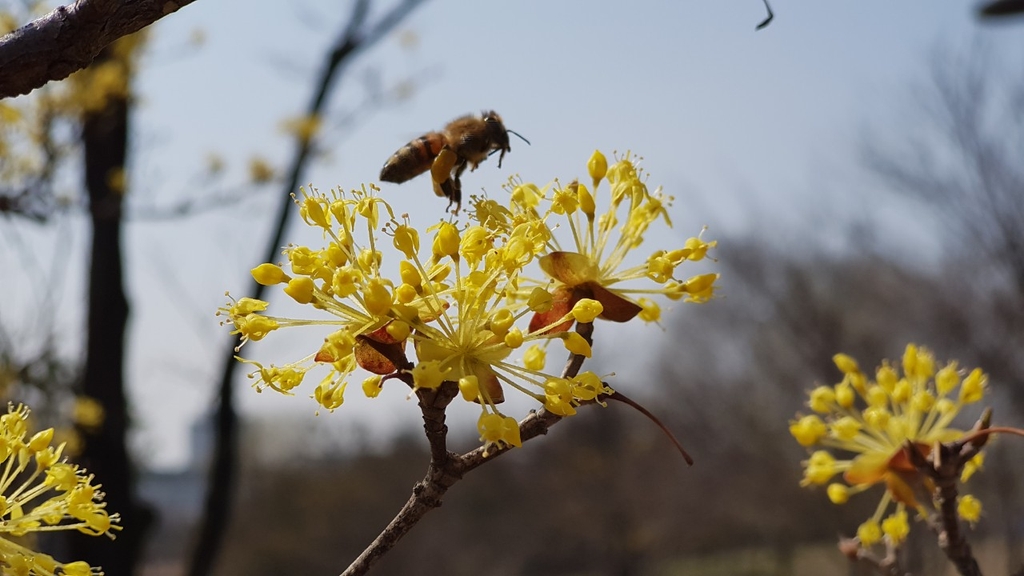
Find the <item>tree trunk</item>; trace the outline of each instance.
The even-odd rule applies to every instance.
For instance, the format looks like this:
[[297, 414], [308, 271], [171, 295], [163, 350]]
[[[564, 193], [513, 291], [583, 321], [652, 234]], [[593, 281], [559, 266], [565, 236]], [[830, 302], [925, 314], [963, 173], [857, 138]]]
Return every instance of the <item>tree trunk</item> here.
[[[91, 262], [89, 270], [87, 348], [81, 392], [102, 404], [104, 411], [103, 425], [97, 430], [82, 430], [84, 449], [80, 460], [103, 486], [110, 513], [120, 513], [123, 529], [115, 539], [75, 535], [71, 540], [71, 557], [103, 568], [107, 576], [127, 576], [132, 574], [139, 558], [145, 531], [151, 520], [151, 511], [140, 506], [134, 496], [134, 476], [127, 448], [128, 411], [124, 373], [125, 336], [129, 305], [124, 290], [121, 240], [124, 185], [113, 185], [114, 176], [124, 171], [127, 148], [128, 120], [128, 102], [121, 98], [109, 98], [103, 110], [85, 115], [82, 127], [82, 138], [85, 156], [85, 172], [92, 228]], [[110, 57], [108, 47], [93, 64], [98, 64]]]

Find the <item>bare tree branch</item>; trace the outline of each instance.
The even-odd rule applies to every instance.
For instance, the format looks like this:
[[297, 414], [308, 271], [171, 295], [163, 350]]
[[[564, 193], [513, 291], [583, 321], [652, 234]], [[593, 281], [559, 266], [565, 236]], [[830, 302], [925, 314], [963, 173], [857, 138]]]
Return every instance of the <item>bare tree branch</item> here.
[[138, 31], [163, 17], [176, 11], [195, 0], [138, 0], [127, 2], [116, 0], [76, 0], [73, 4], [61, 6], [44, 16], [0, 38], [0, 99], [26, 94], [50, 81], [63, 79], [89, 65], [104, 47], [119, 38]]

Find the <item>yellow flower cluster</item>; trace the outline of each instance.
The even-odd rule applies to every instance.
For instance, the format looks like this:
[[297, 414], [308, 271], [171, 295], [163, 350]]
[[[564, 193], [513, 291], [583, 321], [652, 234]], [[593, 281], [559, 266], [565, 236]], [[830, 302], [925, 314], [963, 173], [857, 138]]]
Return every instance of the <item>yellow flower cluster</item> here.
[[10, 405], [7, 414], [0, 416], [0, 516], [0, 564], [3, 574], [50, 576], [56, 575], [81, 576], [103, 574], [84, 562], [62, 563], [47, 555], [34, 551], [11, 540], [35, 532], [62, 530], [76, 530], [86, 534], [113, 536], [113, 531], [119, 530], [117, 515], [108, 514], [98, 485], [92, 485], [93, 477], [75, 465], [60, 460], [64, 445], [51, 446], [54, 433], [52, 427], [28, 437], [28, 407]]
[[[270, 367], [252, 361], [256, 388], [291, 393], [314, 366], [328, 369], [312, 395], [323, 408], [333, 411], [342, 404], [349, 376], [359, 367], [374, 374], [363, 381], [362, 391], [373, 398], [388, 379], [403, 379], [415, 388], [435, 389], [445, 382], [456, 383], [464, 399], [482, 406], [477, 428], [487, 444], [520, 445], [518, 424], [497, 409], [509, 387], [537, 399], [549, 411], [562, 416], [573, 415], [579, 405], [611, 392], [594, 372], [561, 376], [545, 372], [547, 345], [556, 340], [570, 353], [591, 357], [590, 342], [571, 328], [575, 322], [589, 323], [598, 318], [625, 321], [638, 315], [647, 320], [657, 320], [657, 306], [645, 299], [632, 301], [630, 294], [660, 293], [701, 303], [711, 297], [716, 274], [682, 281], [672, 280], [674, 268], [686, 260], [700, 260], [714, 244], [692, 238], [683, 249], [656, 252], [646, 264], [618, 271], [627, 253], [640, 244], [644, 230], [665, 213], [667, 198], [648, 192], [628, 157], [611, 168], [591, 169], [595, 186], [608, 174], [613, 186], [611, 209], [595, 221], [593, 197], [580, 185], [555, 190], [551, 199], [532, 184], [513, 189], [508, 206], [492, 200], [474, 199], [474, 221], [461, 226], [447, 220], [425, 229], [431, 238], [427, 247], [406, 214], [399, 217], [373, 186], [345, 192], [303, 191], [296, 201], [305, 224], [321, 230], [327, 243], [324, 247], [289, 246], [284, 250], [287, 264], [262, 264], [251, 272], [260, 285], [279, 285], [294, 300], [329, 313], [333, 319], [299, 320], [268, 315], [268, 303], [244, 297], [220, 309], [243, 342], [260, 340], [281, 327], [318, 325], [331, 328], [319, 350], [296, 362]], [[559, 250], [553, 233], [555, 217], [565, 217], [574, 231], [580, 226], [581, 211], [588, 220], [574, 253]], [[619, 282], [639, 278], [653, 278], [662, 288], [647, 290], [621, 288]], [[542, 282], [523, 276], [527, 266], [538, 265], [553, 278]], [[380, 232], [384, 232], [399, 255], [397, 264], [388, 264]], [[573, 207], [570, 192], [585, 200]], [[615, 211], [624, 207], [621, 227]]]
[[[810, 391], [808, 405], [814, 413], [790, 422], [790, 432], [801, 446], [823, 448], [812, 452], [805, 463], [802, 486], [827, 485], [827, 495], [834, 504], [843, 504], [852, 495], [868, 489], [877, 483], [885, 483], [886, 490], [873, 516], [859, 527], [857, 535], [862, 545], [869, 546], [885, 537], [895, 544], [904, 541], [909, 530], [907, 506], [925, 515], [932, 503], [933, 482], [913, 465], [905, 447], [908, 441], [925, 456], [935, 442], [952, 442], [962, 437], [965, 432], [949, 427], [962, 408], [983, 399], [988, 377], [977, 368], [964, 375], [954, 360], [939, 368], [930, 350], [908, 344], [902, 360], [902, 370], [886, 360], [876, 371], [874, 380], [862, 372], [854, 358], [838, 353], [833, 361], [844, 375], [842, 381], [832, 386], [820, 386]], [[973, 524], [981, 515], [981, 503], [973, 496], [963, 495], [959, 503], [960, 516]], [[965, 466], [961, 479], [965, 481], [981, 466], [983, 454], [979, 454]], [[837, 459], [833, 451], [852, 453], [851, 459]], [[843, 482], [832, 481], [840, 473]], [[886, 515], [894, 503], [895, 512]]]
[[[641, 245], [645, 233], [659, 220], [671, 228], [668, 210], [674, 198], [663, 195], [660, 188], [651, 193], [645, 182], [645, 176], [629, 154], [609, 167], [606, 157], [596, 150], [587, 164], [593, 191], [577, 180], [563, 187], [557, 183], [543, 188], [512, 179], [506, 187], [512, 198], [507, 208], [493, 200], [474, 198], [472, 217], [486, 227], [509, 236], [525, 227], [534, 242], [544, 242], [545, 248], [537, 261], [548, 280], [526, 280], [525, 286], [539, 286], [551, 291], [555, 305], [551, 312], [535, 318], [533, 323], [538, 326], [562, 315], [582, 298], [592, 298], [603, 306], [602, 319], [624, 322], [638, 316], [647, 323], [660, 320], [660, 306], [647, 296], [659, 294], [674, 300], [703, 303], [713, 296], [718, 273], [696, 275], [683, 280], [676, 279], [676, 270], [683, 262], [703, 260], [717, 242], [706, 242], [698, 236], [689, 238], [681, 247], [669, 250], [658, 249], [642, 261], [626, 266], [627, 255]], [[608, 208], [599, 215], [596, 196], [602, 183], [608, 183]], [[568, 228], [569, 241], [563, 246], [556, 232], [558, 228]], [[626, 285], [635, 280], [648, 281], [646, 286]]]

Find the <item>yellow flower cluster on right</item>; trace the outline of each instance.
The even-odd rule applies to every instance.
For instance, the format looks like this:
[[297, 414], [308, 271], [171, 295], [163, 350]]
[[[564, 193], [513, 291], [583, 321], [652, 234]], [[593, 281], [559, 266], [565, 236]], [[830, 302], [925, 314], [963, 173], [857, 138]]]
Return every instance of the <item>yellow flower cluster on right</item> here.
[[75, 530], [93, 536], [105, 535], [112, 538], [114, 531], [119, 530], [117, 514], [108, 514], [99, 486], [92, 483], [93, 477], [77, 466], [61, 460], [64, 445], [51, 446], [54, 430], [50, 428], [28, 436], [28, 420], [30, 412], [27, 407], [10, 405], [7, 414], [0, 416], [0, 530], [0, 570], [4, 575], [21, 576], [95, 576], [103, 573], [81, 561], [62, 563], [47, 555], [30, 549], [11, 540], [35, 532], [62, 530]]
[[[975, 368], [965, 375], [954, 360], [939, 368], [930, 350], [909, 343], [902, 358], [902, 371], [887, 360], [876, 370], [873, 380], [863, 373], [854, 358], [838, 353], [833, 360], [844, 376], [842, 381], [832, 386], [820, 386], [810, 391], [808, 405], [814, 413], [801, 416], [790, 423], [790, 432], [801, 445], [809, 448], [818, 447], [804, 463], [803, 486], [827, 485], [827, 495], [834, 504], [844, 504], [850, 496], [884, 482], [886, 489], [874, 514], [857, 529], [861, 545], [870, 546], [884, 537], [897, 544], [905, 539], [909, 530], [907, 507], [926, 515], [932, 506], [933, 482], [912, 464], [904, 448], [908, 441], [925, 456], [935, 442], [951, 442], [963, 437], [964, 432], [949, 426], [965, 406], [979, 402], [984, 396], [988, 378], [981, 369]], [[972, 524], [981, 516], [981, 503], [974, 496], [962, 495], [958, 508], [961, 517]], [[962, 477], [963, 482], [981, 466], [983, 454], [979, 453], [965, 468]], [[836, 458], [835, 450], [852, 454], [850, 459]], [[841, 473], [842, 481], [833, 481]]]

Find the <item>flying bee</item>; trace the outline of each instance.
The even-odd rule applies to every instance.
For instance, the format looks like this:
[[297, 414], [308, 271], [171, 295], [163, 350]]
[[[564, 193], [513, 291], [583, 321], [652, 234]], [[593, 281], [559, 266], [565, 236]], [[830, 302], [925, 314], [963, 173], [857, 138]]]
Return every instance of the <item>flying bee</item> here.
[[393, 154], [384, 165], [380, 174], [380, 181], [402, 183], [430, 170], [434, 184], [435, 194], [449, 198], [449, 207], [454, 203], [456, 213], [461, 205], [461, 176], [468, 165], [471, 171], [493, 153], [500, 152], [498, 163], [499, 168], [506, 152], [510, 152], [509, 133], [516, 135], [529, 144], [527, 140], [514, 131], [506, 129], [500, 116], [495, 111], [484, 111], [481, 116], [468, 115], [452, 120], [441, 132], [430, 132], [408, 143]]

